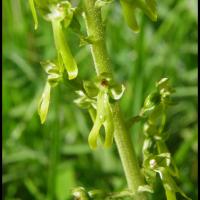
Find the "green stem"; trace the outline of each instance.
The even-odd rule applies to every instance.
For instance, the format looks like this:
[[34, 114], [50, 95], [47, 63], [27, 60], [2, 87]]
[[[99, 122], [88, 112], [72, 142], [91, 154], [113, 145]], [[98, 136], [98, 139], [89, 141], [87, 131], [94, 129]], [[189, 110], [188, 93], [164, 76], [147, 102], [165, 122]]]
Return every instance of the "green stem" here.
[[[137, 192], [139, 186], [144, 185], [144, 181], [142, 176], [140, 170], [137, 158], [134, 150], [132, 145], [130, 136], [127, 131], [118, 103], [113, 104], [114, 126], [115, 128], [114, 137], [119, 153], [122, 163], [126, 178], [128, 183], [128, 187], [134, 192]], [[101, 17], [101, 10], [95, 7], [95, 0], [84, 0], [85, 10], [85, 19], [87, 28], [88, 36], [91, 36], [96, 39], [93, 42], [91, 46], [91, 50], [94, 62], [97, 75], [104, 72], [112, 73], [110, 60], [108, 56], [106, 47], [105, 38], [105, 33]], [[147, 199], [145, 194], [141, 194], [135, 198], [139, 200]]]
[[[53, 120], [55, 123], [50, 126], [51, 132], [51, 146], [50, 157], [48, 182], [47, 200], [53, 200], [57, 197], [55, 195], [56, 189], [56, 183], [57, 169], [59, 161], [60, 143], [60, 131], [59, 125], [60, 127], [60, 118], [55, 115]], [[59, 90], [55, 90], [55, 92], [54, 94], [55, 96], [54, 103], [55, 101], [54, 108], [53, 107], [55, 114], [59, 109], [58, 99], [60, 91]], [[55, 88], [57, 89], [59, 88]]]

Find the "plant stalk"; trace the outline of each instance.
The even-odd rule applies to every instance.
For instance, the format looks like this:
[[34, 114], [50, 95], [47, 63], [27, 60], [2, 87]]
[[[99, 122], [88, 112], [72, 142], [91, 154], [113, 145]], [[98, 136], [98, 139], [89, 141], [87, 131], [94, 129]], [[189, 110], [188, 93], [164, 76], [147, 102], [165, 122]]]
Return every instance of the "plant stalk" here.
[[[137, 158], [134, 150], [132, 145], [130, 136], [127, 131], [120, 109], [119, 104], [115, 103], [113, 106], [113, 113], [115, 130], [114, 134], [114, 138], [116, 143], [123, 167], [128, 185], [128, 187], [133, 193], [137, 192], [139, 186], [144, 185], [144, 180], [141, 174]], [[100, 8], [95, 7], [95, 0], [84, 0], [84, 4], [85, 8], [84, 16], [86, 23], [87, 31], [88, 35], [95, 39], [94, 40], [90, 47], [95, 66], [95, 68], [97, 75], [104, 72], [112, 73], [111, 64], [106, 48], [104, 27], [102, 23], [101, 12]], [[143, 200], [148, 199], [144, 193], [142, 194], [138, 194], [135, 199], [139, 200]]]

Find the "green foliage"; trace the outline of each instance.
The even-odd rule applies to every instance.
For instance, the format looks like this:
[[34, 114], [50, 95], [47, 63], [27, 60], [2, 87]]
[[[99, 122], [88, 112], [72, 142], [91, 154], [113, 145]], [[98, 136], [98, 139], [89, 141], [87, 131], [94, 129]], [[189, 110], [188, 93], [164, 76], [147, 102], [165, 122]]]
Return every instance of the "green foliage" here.
[[[58, 84], [55, 90], [51, 90], [51, 104], [45, 125], [41, 126], [37, 112], [38, 101], [41, 97], [42, 91], [49, 74], [45, 77], [39, 61], [52, 59], [53, 64], [58, 58], [58, 52], [53, 44], [54, 40], [50, 24], [38, 17], [38, 30], [33, 33], [33, 21], [28, 3], [18, 0], [3, 0], [3, 80], [3, 147], [2, 151], [3, 161], [3, 199], [7, 200], [16, 199], [38, 199], [59, 200], [70, 199], [73, 188], [79, 185], [90, 189], [97, 188], [108, 191], [122, 191], [126, 186], [120, 161], [114, 145], [108, 150], [99, 147], [92, 155], [87, 143], [87, 138], [92, 126], [92, 121], [85, 111], [79, 109], [72, 103], [76, 96], [71, 88], [71, 81], [64, 84]], [[174, 100], [179, 103], [168, 109], [166, 115], [166, 123], [163, 130], [168, 138], [166, 143], [179, 170], [180, 174], [178, 185], [192, 199], [197, 199], [197, 58], [197, 1], [171, 1], [159, 2], [157, 6], [158, 14], [157, 23], [153, 24], [148, 19], [138, 14], [138, 19], [140, 26], [140, 33], [136, 35], [132, 33], [124, 22], [122, 10], [116, 1], [102, 8], [103, 16], [106, 21], [106, 35], [108, 47], [117, 81], [125, 83], [126, 91], [120, 101], [126, 119], [138, 114], [146, 96], [154, 89], [155, 82], [162, 77], [169, 77], [172, 84], [176, 88], [176, 92], [172, 95]], [[62, 28], [62, 32], [69, 45], [71, 54], [79, 67], [79, 76], [86, 80], [92, 80], [93, 71], [91, 58], [87, 46], [79, 47], [80, 37], [71, 31], [78, 29], [77, 21], [73, 19], [67, 29]], [[144, 141], [143, 134], [143, 123], [142, 119], [129, 129], [134, 146], [141, 161], [141, 149]], [[154, 193], [149, 195], [151, 199], [165, 199], [165, 193], [159, 178], [157, 176], [154, 181], [155, 189]], [[46, 1], [35, 1], [35, 7], [43, 7]], [[73, 5], [78, 5], [79, 1], [71, 1]], [[81, 31], [85, 36], [84, 27]], [[80, 25], [84, 23], [79, 19]], [[74, 15], [79, 11], [73, 11]]]

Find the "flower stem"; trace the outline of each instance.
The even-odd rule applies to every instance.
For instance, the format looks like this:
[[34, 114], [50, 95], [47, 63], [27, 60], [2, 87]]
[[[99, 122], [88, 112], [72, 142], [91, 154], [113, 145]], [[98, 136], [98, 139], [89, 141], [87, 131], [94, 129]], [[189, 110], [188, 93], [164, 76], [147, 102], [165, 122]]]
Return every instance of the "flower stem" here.
[[[142, 176], [140, 170], [137, 158], [134, 150], [132, 145], [130, 136], [127, 131], [120, 109], [119, 104], [115, 103], [113, 106], [114, 127], [115, 127], [114, 137], [118, 150], [122, 163], [128, 185], [129, 189], [136, 193], [140, 185], [144, 185], [144, 181]], [[101, 14], [101, 9], [96, 7], [95, 6], [95, 0], [84, 0], [85, 11], [84, 15], [86, 23], [88, 36], [91, 36], [95, 39], [91, 45], [91, 50], [94, 62], [97, 75], [104, 72], [112, 73], [111, 64], [106, 48], [104, 27], [102, 23]], [[136, 199], [140, 200], [147, 199], [145, 194], [141, 194], [136, 196], [135, 200]]]

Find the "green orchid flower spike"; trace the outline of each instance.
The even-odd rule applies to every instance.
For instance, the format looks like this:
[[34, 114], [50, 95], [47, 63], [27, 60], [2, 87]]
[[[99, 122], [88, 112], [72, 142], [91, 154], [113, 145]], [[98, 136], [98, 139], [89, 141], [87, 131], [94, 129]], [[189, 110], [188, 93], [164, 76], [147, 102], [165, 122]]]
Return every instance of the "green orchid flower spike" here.
[[167, 140], [167, 135], [164, 129], [166, 121], [166, 109], [169, 105], [173, 105], [172, 102], [171, 95], [175, 90], [170, 86], [168, 78], [163, 78], [156, 83], [156, 91], [147, 96], [145, 100], [144, 105], [139, 115], [147, 120], [144, 125], [144, 135], [145, 137], [143, 145], [143, 169], [146, 180], [153, 187], [153, 182], [156, 178], [156, 174], [159, 174], [161, 180], [164, 187], [166, 193], [167, 199], [174, 199], [176, 192], [180, 193], [185, 199], [189, 199], [177, 185], [173, 177], [179, 178], [179, 172], [176, 166], [174, 161], [171, 156], [165, 143], [166, 138]]
[[46, 120], [46, 119], [48, 112], [50, 100], [50, 96], [51, 90], [52, 88], [58, 85], [58, 84], [62, 79], [62, 67], [61, 67], [50, 61], [44, 61], [46, 62], [41, 62], [42, 67], [43, 67], [47, 74], [47, 81], [41, 98], [39, 102], [38, 109], [38, 113], [40, 117], [41, 123], [43, 124]]
[[137, 9], [141, 9], [152, 21], [157, 21], [157, 17], [156, 4], [155, 0], [120, 0], [120, 2], [122, 9], [124, 17], [125, 20], [129, 27], [135, 32], [139, 32], [140, 29], [136, 19], [136, 13]]
[[54, 38], [57, 51], [59, 56], [61, 57], [67, 72], [69, 80], [76, 78], [78, 73], [78, 70], [76, 62], [72, 55], [69, 47], [65, 39], [64, 34], [62, 28], [61, 22], [64, 21], [65, 21], [65, 25], [67, 24], [69, 25], [73, 16], [73, 8], [72, 10], [71, 5], [68, 1], [64, 1], [64, 2], [59, 3], [50, 7], [50, 13], [49, 13], [44, 17], [48, 20], [51, 21], [53, 29]]
[[161, 153], [163, 154], [156, 155], [152, 155], [147, 159], [146, 160], [144, 165], [147, 168], [158, 174], [159, 174], [161, 180], [162, 180], [164, 188], [167, 190], [165, 191], [172, 191], [175, 193], [180, 193], [182, 196], [183, 197], [188, 200], [192, 200], [190, 198], [186, 196], [179, 186], [177, 185], [172, 176], [173, 176], [170, 171], [169, 169], [171, 162], [171, 157], [169, 153]]
[[151, 116], [156, 118], [157, 117], [161, 115], [166, 108], [166, 107], [174, 104], [174, 103], [171, 98], [171, 94], [175, 92], [175, 90], [169, 85], [169, 81], [168, 78], [162, 78], [161, 80], [156, 83], [156, 91], [149, 94], [145, 100], [143, 108], [141, 110], [140, 115], [144, 117], [148, 117]]
[[68, 74], [69, 81], [70, 80], [76, 78], [78, 74], [78, 68], [75, 60], [71, 52], [67, 42], [64, 35], [62, 26], [62, 22], [64, 23], [65, 27], [69, 26], [73, 17], [73, 14], [74, 10], [71, 6], [71, 4], [67, 1], [49, 0], [38, 1], [40, 0], [29, 0], [29, 2], [34, 20], [35, 22], [35, 30], [38, 26], [38, 23], [36, 11], [35, 6], [35, 4], [40, 13], [43, 17], [45, 20], [50, 21], [52, 25], [55, 44], [57, 51], [58, 56], [61, 60], [63, 63]]
[[101, 127], [104, 127], [105, 132], [105, 136], [104, 147], [106, 148], [111, 146], [113, 142], [114, 127], [113, 118], [112, 107], [112, 103], [119, 100], [122, 96], [125, 90], [124, 84], [120, 85], [115, 83], [109, 73], [102, 73], [93, 81], [84, 81], [83, 84], [84, 91], [76, 91], [76, 93], [80, 96], [74, 101], [79, 107], [84, 108], [89, 110], [89, 111], [94, 124], [88, 138], [89, 146], [90, 144], [91, 149], [96, 149], [98, 145], [98, 139], [100, 139], [100, 131]]

